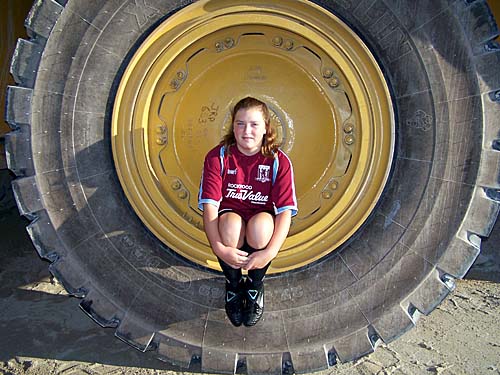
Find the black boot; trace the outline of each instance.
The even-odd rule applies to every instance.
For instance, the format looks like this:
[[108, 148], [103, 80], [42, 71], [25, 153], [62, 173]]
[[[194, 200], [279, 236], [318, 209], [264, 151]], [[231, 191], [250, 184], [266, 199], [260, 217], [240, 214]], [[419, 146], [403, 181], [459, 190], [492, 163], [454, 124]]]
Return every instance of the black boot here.
[[247, 285], [245, 296], [246, 302], [244, 313], [244, 317], [243, 324], [248, 327], [253, 326], [259, 321], [263, 314], [264, 310], [264, 285], [262, 284], [258, 287], [253, 287], [251, 284]]
[[226, 283], [225, 306], [225, 310], [228, 317], [232, 324], [237, 327], [243, 323], [244, 316], [243, 312], [244, 304], [244, 297], [242, 287], [242, 282], [240, 281], [236, 287], [232, 287], [227, 281]]

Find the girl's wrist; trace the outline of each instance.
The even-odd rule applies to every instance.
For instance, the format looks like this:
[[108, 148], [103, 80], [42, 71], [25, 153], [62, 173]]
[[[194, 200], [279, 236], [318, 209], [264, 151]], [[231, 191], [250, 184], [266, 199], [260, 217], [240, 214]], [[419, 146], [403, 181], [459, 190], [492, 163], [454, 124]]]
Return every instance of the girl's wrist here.
[[270, 260], [274, 259], [277, 255], [279, 250], [276, 250], [267, 248], [267, 249], [263, 250], [266, 251], [266, 252], [270, 258]]
[[221, 257], [223, 257], [225, 252], [224, 253], [225, 247], [221, 244], [215, 244], [212, 248], [213, 253], [220, 258]]

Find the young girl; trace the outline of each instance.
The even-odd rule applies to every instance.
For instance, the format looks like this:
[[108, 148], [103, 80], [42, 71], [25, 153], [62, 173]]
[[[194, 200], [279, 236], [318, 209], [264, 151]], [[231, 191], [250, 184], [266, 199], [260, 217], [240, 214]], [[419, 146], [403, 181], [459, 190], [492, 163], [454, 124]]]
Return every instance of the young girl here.
[[[269, 110], [265, 103], [254, 98], [247, 97], [237, 103], [232, 112], [232, 128], [219, 145], [210, 151], [205, 159], [199, 194], [199, 206], [203, 211], [204, 228], [211, 247], [218, 259], [226, 279], [225, 310], [232, 324], [236, 326], [254, 326], [263, 315], [264, 301], [263, 279], [272, 259], [274, 259], [288, 234], [291, 218], [297, 211], [293, 172], [290, 160], [278, 147], [275, 129], [271, 126]], [[249, 271], [246, 279], [242, 277], [242, 269]]]

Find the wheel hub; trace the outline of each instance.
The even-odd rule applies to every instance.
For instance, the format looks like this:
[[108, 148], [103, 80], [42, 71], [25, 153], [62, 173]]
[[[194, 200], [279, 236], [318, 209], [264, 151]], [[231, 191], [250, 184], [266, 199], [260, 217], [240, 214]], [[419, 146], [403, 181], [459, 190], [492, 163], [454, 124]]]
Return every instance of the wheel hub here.
[[303, 266], [324, 256], [340, 246], [364, 223], [378, 200], [387, 181], [394, 149], [394, 120], [389, 92], [377, 63], [362, 41], [338, 18], [309, 2], [297, 1], [286, 5], [257, 1], [198, 1], [175, 14], [155, 29], [136, 51], [123, 76], [116, 97], [112, 119], [113, 151], [117, 171], [124, 190], [135, 211], [150, 230], [163, 242], [179, 254], [199, 264], [217, 269], [218, 265], [203, 231], [202, 214], [197, 207], [199, 181], [205, 154], [217, 144], [230, 126], [230, 109], [239, 99], [251, 95], [268, 103], [284, 151], [291, 157], [294, 167], [299, 213], [293, 220], [289, 236], [269, 272], [280, 272]]

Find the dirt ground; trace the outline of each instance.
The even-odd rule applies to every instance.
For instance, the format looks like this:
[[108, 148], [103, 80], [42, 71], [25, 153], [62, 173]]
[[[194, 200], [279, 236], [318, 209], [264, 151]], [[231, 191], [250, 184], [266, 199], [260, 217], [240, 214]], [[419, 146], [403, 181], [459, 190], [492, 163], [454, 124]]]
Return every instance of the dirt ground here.
[[[68, 296], [61, 286], [49, 275], [47, 263], [39, 258], [24, 231], [27, 222], [20, 219], [15, 211], [3, 212], [0, 216], [0, 252], [2, 259], [0, 266], [0, 374], [189, 374], [200, 370], [198, 362], [187, 372], [161, 362], [148, 353], [140, 353], [114, 337], [113, 330], [100, 328], [78, 308], [79, 300]], [[490, 250], [481, 261], [483, 268], [475, 271], [472, 279], [458, 281], [456, 290], [429, 316], [420, 318], [416, 328], [389, 345], [382, 345], [372, 354], [352, 363], [341, 364], [316, 374], [320, 375], [333, 374], [349, 375], [354, 374], [500, 374], [500, 282], [498, 265], [493, 262], [497, 258], [498, 229], [495, 234], [488, 242]]]

